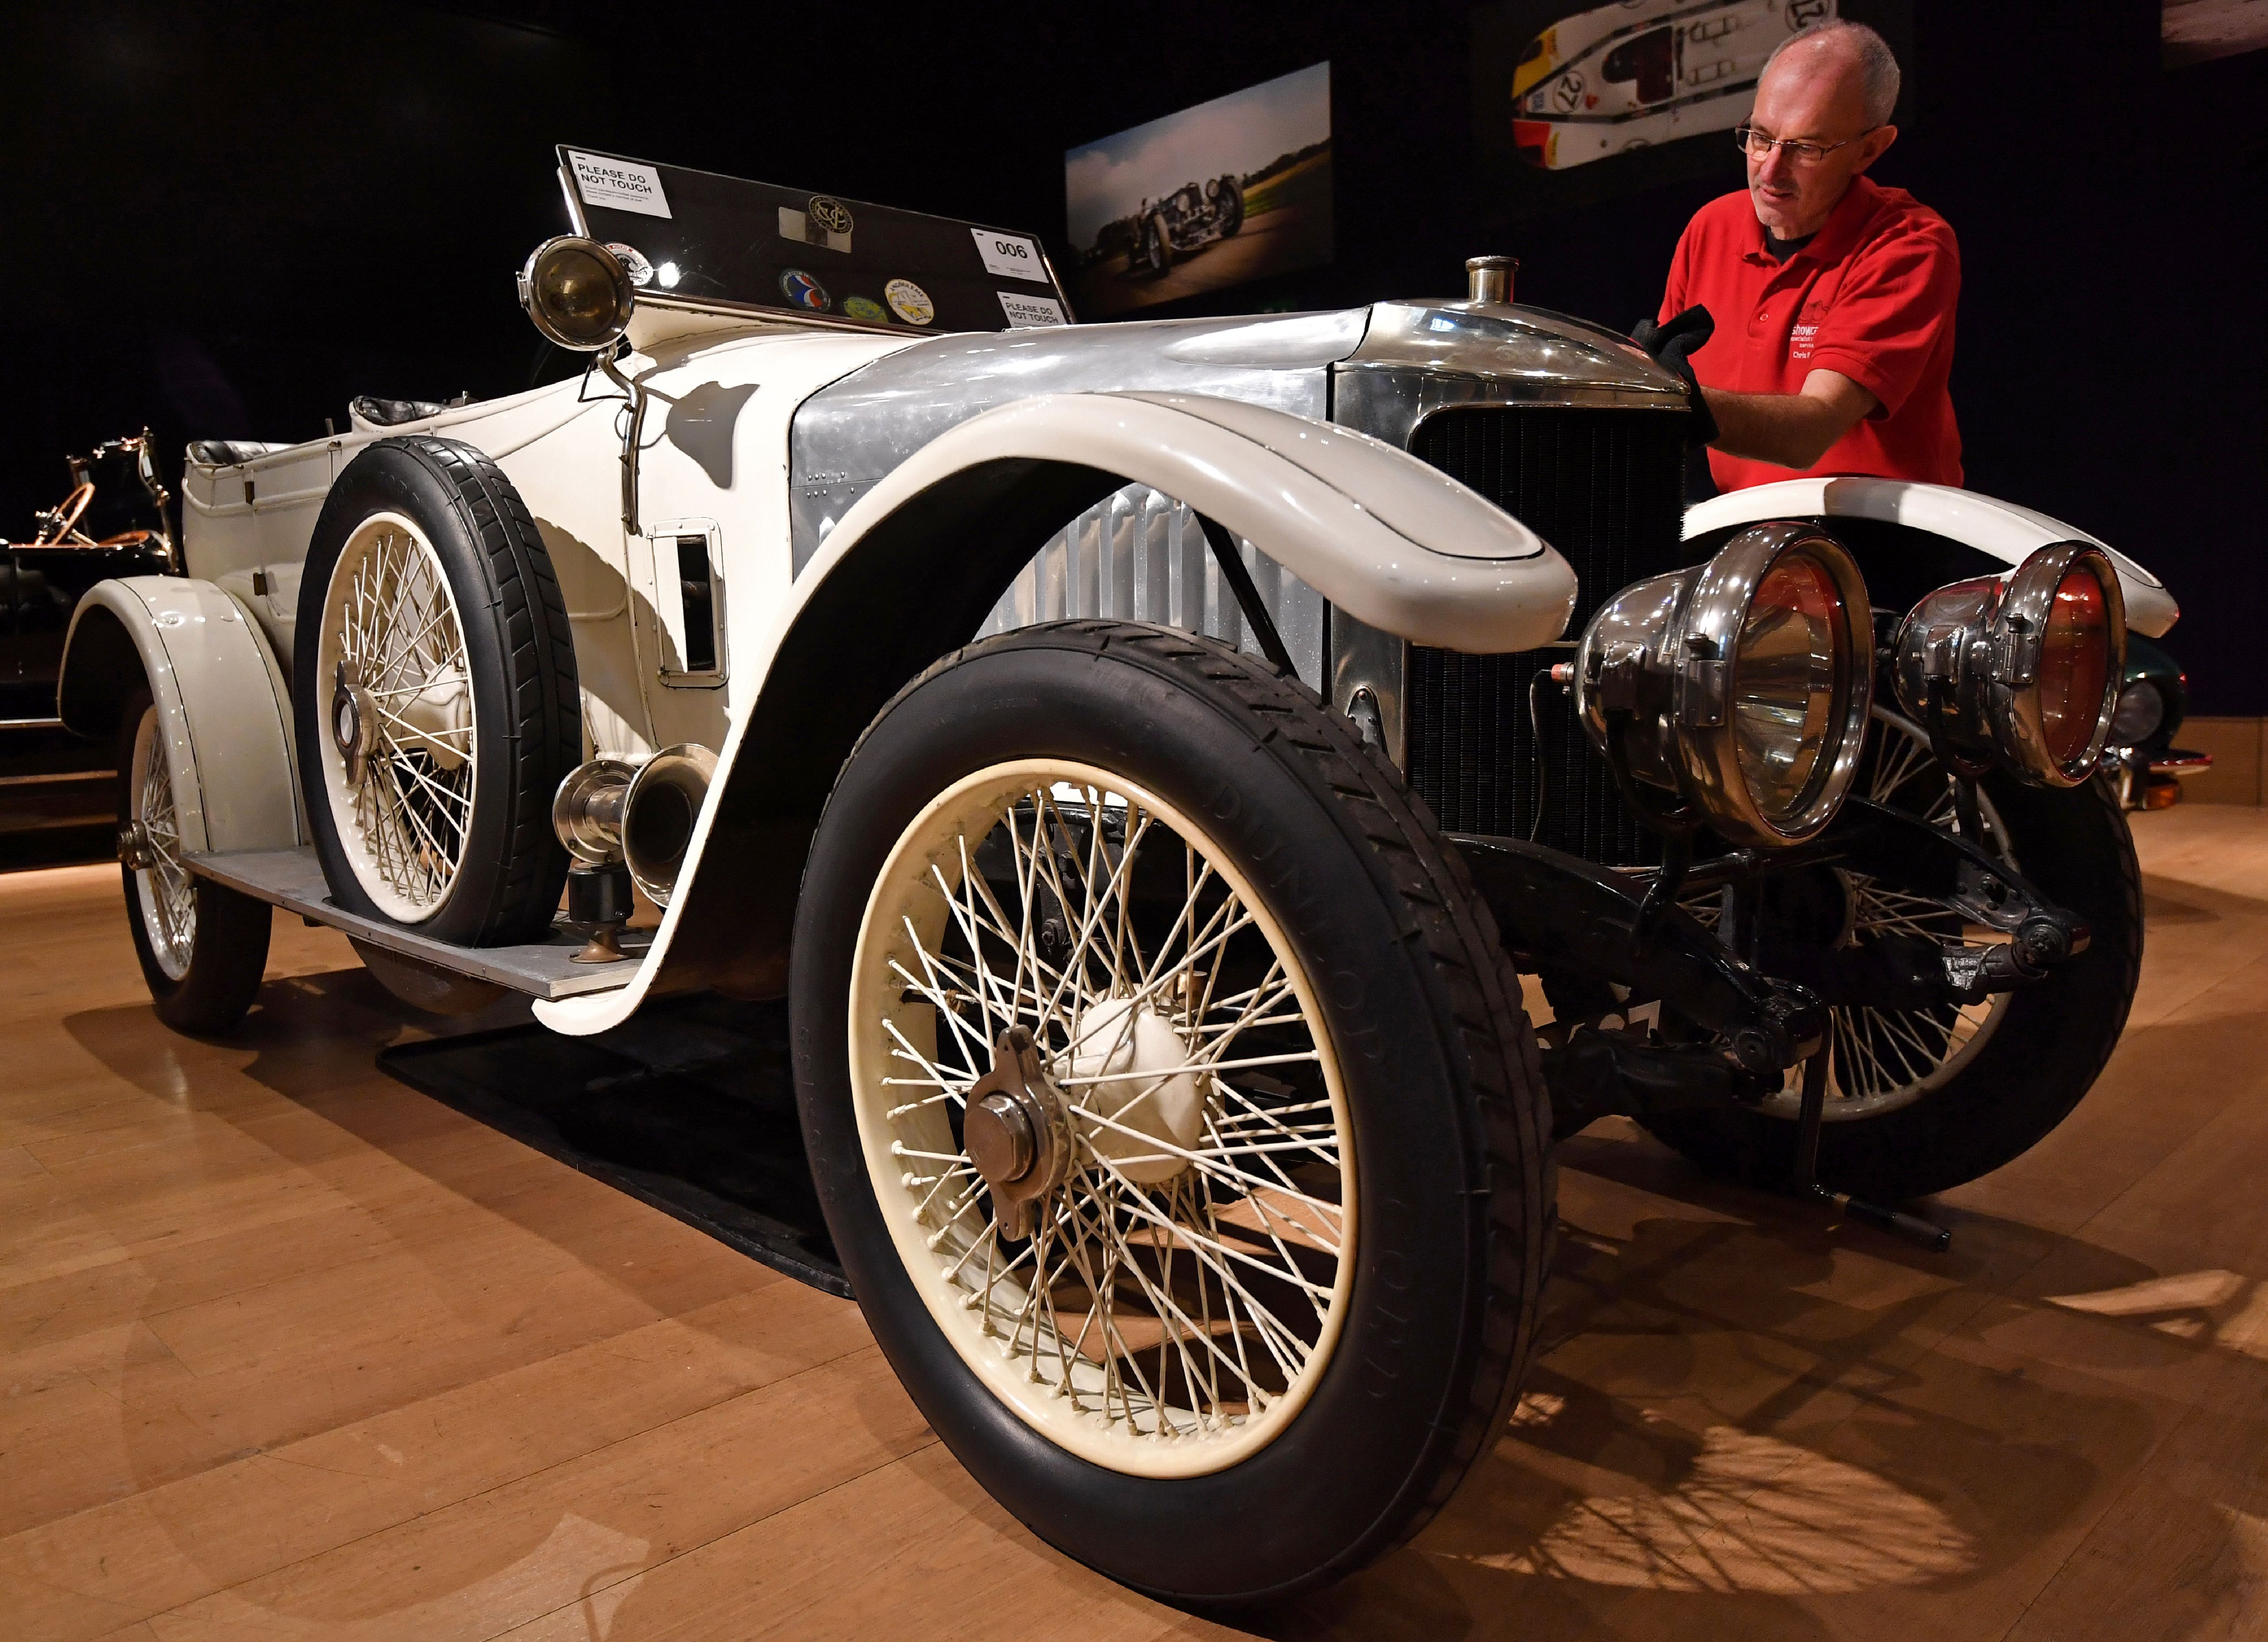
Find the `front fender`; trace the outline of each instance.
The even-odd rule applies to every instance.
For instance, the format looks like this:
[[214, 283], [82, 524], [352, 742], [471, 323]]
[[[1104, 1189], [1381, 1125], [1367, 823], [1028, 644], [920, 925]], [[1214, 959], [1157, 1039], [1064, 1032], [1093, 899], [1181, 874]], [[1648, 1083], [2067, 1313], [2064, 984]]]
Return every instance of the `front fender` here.
[[1719, 529], [1771, 519], [1801, 519], [1829, 524], [1838, 516], [1904, 526], [1962, 543], [2013, 567], [2041, 547], [2074, 540], [2103, 548], [2119, 575], [2129, 628], [2150, 637], [2162, 637], [2179, 620], [2178, 606], [2163, 585], [2140, 565], [2089, 534], [2047, 515], [1974, 492], [1940, 485], [1875, 477], [1799, 478], [1732, 491], [1692, 506], [1685, 516], [1683, 534], [1689, 540]]
[[288, 689], [265, 637], [243, 606], [211, 582], [176, 577], [143, 576], [99, 582], [79, 600], [67, 636], [58, 684], [59, 712], [68, 728], [92, 738], [115, 738], [122, 708], [137, 683], [146, 681], [158, 711], [173, 788], [181, 847], [195, 853], [290, 848], [304, 843]]
[[1265, 408], [1185, 394], [1038, 394], [967, 419], [921, 448], [858, 500], [824, 541], [757, 648], [762, 682], [753, 707], [733, 725], [672, 905], [637, 976], [617, 991], [537, 1004], [538, 1017], [563, 1032], [600, 1032], [626, 1018], [650, 990], [715, 984], [760, 995], [784, 990], [789, 931], [807, 845], [836, 776], [861, 732], [897, 689], [972, 636], [1032, 553], [1071, 517], [1127, 483], [1147, 483], [1222, 523], [1361, 622], [1419, 643], [1480, 652], [1535, 648], [1561, 636], [1577, 593], [1573, 571], [1558, 554], [1498, 507], [1404, 452], [1339, 426]]

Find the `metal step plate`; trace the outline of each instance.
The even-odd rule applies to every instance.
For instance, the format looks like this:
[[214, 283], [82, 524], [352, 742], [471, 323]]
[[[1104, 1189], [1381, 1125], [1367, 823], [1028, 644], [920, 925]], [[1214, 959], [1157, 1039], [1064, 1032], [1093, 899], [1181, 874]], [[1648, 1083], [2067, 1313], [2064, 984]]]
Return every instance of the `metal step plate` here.
[[591, 966], [573, 964], [570, 957], [585, 944], [585, 935], [556, 924], [550, 939], [538, 944], [474, 948], [446, 944], [348, 912], [333, 904], [314, 850], [304, 849], [186, 855], [185, 863], [194, 871], [232, 888], [336, 929], [350, 937], [450, 971], [490, 981], [536, 998], [553, 999], [620, 988], [635, 975], [653, 931], [633, 929], [622, 931], [623, 962]]

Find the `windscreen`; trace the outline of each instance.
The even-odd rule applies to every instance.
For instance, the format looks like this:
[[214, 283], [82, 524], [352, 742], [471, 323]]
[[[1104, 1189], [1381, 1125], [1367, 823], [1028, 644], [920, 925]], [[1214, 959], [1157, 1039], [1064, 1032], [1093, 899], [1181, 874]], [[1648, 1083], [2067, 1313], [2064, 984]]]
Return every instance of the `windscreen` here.
[[1070, 316], [1059, 286], [1035, 237], [857, 201], [561, 146], [562, 175], [578, 232], [636, 254], [624, 257], [643, 298], [834, 319], [909, 331], [986, 331], [1066, 323]]

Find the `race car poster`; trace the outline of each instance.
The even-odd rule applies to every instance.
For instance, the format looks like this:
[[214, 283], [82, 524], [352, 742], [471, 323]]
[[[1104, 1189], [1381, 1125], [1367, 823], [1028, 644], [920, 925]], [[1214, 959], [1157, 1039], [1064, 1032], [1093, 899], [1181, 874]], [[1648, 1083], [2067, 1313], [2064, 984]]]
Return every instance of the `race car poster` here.
[[[1512, 217], [1586, 204], [1641, 188], [1720, 173], [1737, 188], [1741, 162], [1731, 134], [1753, 109], [1756, 81], [1772, 50], [1803, 27], [1838, 17], [1866, 23], [1881, 32], [1899, 60], [1909, 87], [1913, 75], [1911, 0], [1614, 0], [1584, 8], [1565, 0], [1498, 0], [1474, 12], [1474, 128], [1483, 182], [1493, 202]], [[1911, 98], [1903, 91], [1896, 121], [1907, 124]]]
[[1067, 151], [1065, 158], [1067, 224], [1072, 263], [1066, 279], [1081, 317], [1100, 318], [1329, 261], [1333, 252], [1329, 64], [1326, 62]]
[[2161, 0], [2161, 65], [2170, 69], [2268, 48], [2268, 0]]

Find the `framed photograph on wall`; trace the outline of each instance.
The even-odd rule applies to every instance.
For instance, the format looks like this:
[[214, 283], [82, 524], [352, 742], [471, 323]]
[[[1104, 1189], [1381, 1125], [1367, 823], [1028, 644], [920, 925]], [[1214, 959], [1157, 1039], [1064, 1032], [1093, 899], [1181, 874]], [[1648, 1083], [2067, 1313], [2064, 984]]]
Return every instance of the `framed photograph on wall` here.
[[1497, 0], [1474, 12], [1474, 130], [1483, 185], [1493, 204], [1513, 217], [1586, 204], [1644, 188], [1732, 170], [1733, 130], [1749, 116], [1762, 66], [1777, 47], [1803, 28], [1837, 17], [1867, 23], [1884, 35], [1906, 75], [1895, 121], [1910, 124], [1912, 32], [1911, 0], [1612, 0], [1586, 6], [1578, 0]]
[[1325, 62], [1071, 149], [1065, 155], [1067, 227], [1071, 253], [1065, 277], [1081, 317], [1100, 318], [1327, 262], [1334, 254], [1329, 63]]

